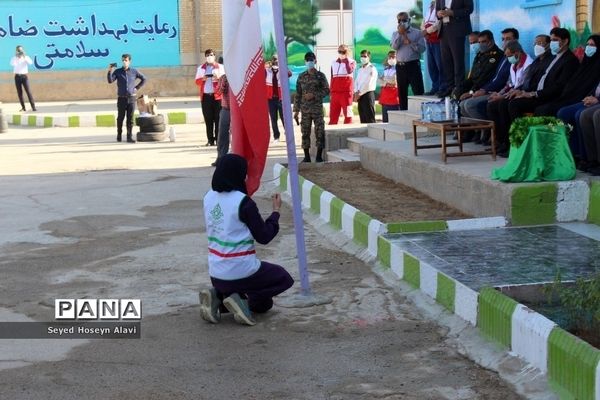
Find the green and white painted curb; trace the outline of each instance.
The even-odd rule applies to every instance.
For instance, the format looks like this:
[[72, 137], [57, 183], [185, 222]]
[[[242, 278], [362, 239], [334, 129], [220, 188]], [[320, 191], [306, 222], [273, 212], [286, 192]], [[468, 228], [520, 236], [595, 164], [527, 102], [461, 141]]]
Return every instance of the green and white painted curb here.
[[[382, 234], [448, 230], [479, 229], [503, 226], [507, 223], [504, 217], [454, 221], [432, 221], [416, 223], [385, 224], [375, 220], [326, 191], [299, 176], [303, 208], [309, 208], [324, 220], [359, 244], [365, 246], [372, 255], [376, 255], [381, 264], [391, 269], [396, 276], [429, 296], [447, 309], [479, 329], [483, 335], [500, 344], [548, 376], [551, 385], [563, 399], [600, 400], [600, 351], [557, 326], [554, 322], [492, 288], [484, 288], [479, 293], [434, 268], [388, 240]], [[584, 181], [551, 183], [555, 201], [547, 201], [545, 213], [550, 214], [557, 220], [590, 219], [591, 222], [600, 223], [600, 183], [592, 182], [591, 190]], [[542, 198], [547, 199], [548, 187], [541, 190], [524, 189], [519, 195], [532, 206]], [[273, 171], [281, 189], [289, 193], [290, 183], [288, 171], [283, 165], [276, 164]], [[581, 203], [582, 195], [590, 202], [571, 209], [572, 203]]]
[[[302, 206], [309, 209], [318, 214], [320, 219], [330, 224], [336, 229], [341, 231], [349, 238], [358, 244], [366, 248], [372, 256], [377, 256], [377, 242], [379, 235], [386, 232], [385, 224], [373, 218], [342, 201], [331, 193], [324, 190], [313, 183], [299, 176], [300, 191], [302, 202]], [[277, 163], [273, 168], [274, 178], [279, 178], [279, 185], [282, 190], [291, 194], [290, 185], [290, 180], [287, 168]]]
[[[36, 127], [115, 127], [117, 114], [113, 113], [92, 115], [88, 114], [79, 114], [55, 116], [57, 115], [30, 114], [7, 114], [6, 118], [9, 124], [14, 125]], [[165, 118], [165, 123], [170, 125], [181, 124], [201, 124], [204, 120], [201, 111], [186, 111], [162, 112]]]
[[511, 199], [511, 223], [516, 226], [527, 225], [550, 224], [557, 222], [587, 221], [590, 204], [590, 187], [586, 181], [577, 180], [575, 181], [553, 182], [532, 185], [528, 184], [516, 187], [512, 192]]

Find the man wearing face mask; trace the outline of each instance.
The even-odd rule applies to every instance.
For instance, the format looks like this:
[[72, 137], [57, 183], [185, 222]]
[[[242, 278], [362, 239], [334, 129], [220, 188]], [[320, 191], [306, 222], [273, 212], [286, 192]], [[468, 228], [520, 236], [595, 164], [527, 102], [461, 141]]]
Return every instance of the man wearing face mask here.
[[523, 91], [517, 95], [509, 104], [510, 122], [526, 113], [534, 111], [538, 106], [556, 99], [561, 93], [567, 83], [573, 76], [579, 65], [579, 61], [570, 49], [570, 33], [566, 28], [552, 28], [550, 32], [551, 41], [550, 44], [550, 49], [554, 58], [539, 81], [537, 86], [534, 90], [528, 91]]
[[374, 105], [376, 84], [377, 80], [377, 69], [370, 61], [370, 52], [367, 50], [362, 50], [360, 54], [361, 66], [358, 72], [357, 78], [355, 82], [354, 95], [354, 100], [358, 102], [358, 109], [361, 123], [375, 123], [375, 110]]
[[[496, 101], [488, 102], [487, 107], [488, 119], [495, 121], [495, 132], [499, 142], [503, 142], [507, 140], [510, 126], [512, 122], [508, 108], [511, 101], [523, 92], [527, 92], [536, 89], [541, 78], [552, 61], [554, 57], [551, 53], [549, 46], [550, 42], [550, 36], [546, 35], [539, 35], [535, 37], [534, 48], [534, 53], [536, 57], [527, 69], [522, 84], [508, 91], [505, 97]], [[504, 151], [504, 148], [499, 148]]]
[[426, 49], [425, 39], [422, 32], [418, 29], [412, 28], [410, 24], [411, 20], [407, 12], [400, 12], [397, 16], [398, 24], [398, 28], [392, 35], [390, 45], [396, 52], [397, 59], [396, 68], [397, 85], [398, 89], [400, 105], [400, 110], [408, 110], [408, 87], [411, 86], [414, 95], [422, 95], [424, 92], [423, 80], [420, 63], [420, 56]]
[[[280, 137], [280, 133], [278, 125], [278, 115], [284, 125], [282, 105], [281, 100], [282, 96], [280, 82], [280, 78], [278, 60], [278, 55], [274, 53], [270, 61], [270, 66], [266, 70], [266, 80], [268, 104], [272, 130], [273, 130], [273, 141], [278, 142]], [[291, 71], [287, 71], [288, 79], [292, 75]]]
[[461, 101], [472, 97], [472, 93], [478, 90], [491, 80], [495, 74], [498, 66], [504, 57], [503, 53], [494, 42], [494, 37], [492, 32], [488, 30], [484, 30], [477, 35], [477, 42], [471, 44], [471, 51], [476, 53], [474, 61], [464, 85], [464, 89], [465, 93], [460, 94]]
[[356, 67], [356, 61], [349, 57], [349, 49], [347, 45], [341, 44], [338, 48], [338, 58], [332, 62], [331, 71], [331, 87], [329, 125], [333, 125], [337, 124], [341, 111], [344, 116], [344, 124], [352, 123], [353, 81], [353, 74]]
[[294, 119], [297, 121], [300, 112], [302, 114], [301, 123], [302, 143], [302, 147], [304, 151], [304, 157], [303, 162], [311, 162], [310, 151], [310, 141], [311, 127], [313, 122], [316, 139], [317, 152], [315, 162], [323, 162], [322, 154], [325, 142], [325, 136], [323, 112], [323, 99], [330, 93], [326, 75], [315, 69], [316, 57], [313, 52], [307, 52], [304, 57], [307, 68], [307, 70], [299, 75], [296, 85], [296, 90], [293, 107], [294, 115]]
[[[486, 83], [483, 87], [470, 93], [468, 98], [460, 102], [461, 115], [467, 117], [479, 119], [487, 119], [486, 107], [491, 93], [497, 92], [503, 89], [507, 84], [510, 78], [511, 65], [508, 61], [506, 57], [502, 57], [495, 74], [491, 80]], [[507, 28], [502, 31], [502, 50], [505, 51], [507, 43], [519, 39], [519, 33], [517, 29], [513, 28]], [[489, 139], [488, 132], [485, 132], [481, 140], [487, 145]]]
[[218, 93], [217, 89], [219, 78], [225, 73], [223, 65], [216, 62], [214, 51], [208, 48], [205, 52], [205, 63], [198, 67], [195, 78], [196, 85], [199, 87], [202, 111], [207, 131], [207, 142], [204, 146], [215, 146], [218, 135], [218, 131], [221, 95]]

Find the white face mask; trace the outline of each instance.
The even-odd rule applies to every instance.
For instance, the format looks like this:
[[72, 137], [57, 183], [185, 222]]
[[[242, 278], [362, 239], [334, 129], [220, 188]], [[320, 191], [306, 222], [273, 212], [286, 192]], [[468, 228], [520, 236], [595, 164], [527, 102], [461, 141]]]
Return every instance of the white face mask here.
[[545, 53], [546, 50], [544, 46], [538, 45], [536, 44], [534, 47], [534, 53], [536, 57], [537, 57]]
[[395, 58], [391, 58], [387, 60], [388, 65], [393, 66], [395, 66], [397, 62], [397, 59]]
[[363, 65], [368, 63], [369, 62], [369, 58], [367, 57], [362, 57], [360, 58], [362, 65], [363, 63]]
[[215, 56], [207, 56], [206, 58], [206, 62], [210, 64], [214, 63], [215, 61]]

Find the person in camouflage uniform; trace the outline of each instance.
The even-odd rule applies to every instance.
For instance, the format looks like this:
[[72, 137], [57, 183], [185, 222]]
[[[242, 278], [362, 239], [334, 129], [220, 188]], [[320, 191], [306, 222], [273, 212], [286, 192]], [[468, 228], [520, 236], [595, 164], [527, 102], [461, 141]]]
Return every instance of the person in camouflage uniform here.
[[311, 125], [314, 121], [317, 150], [315, 162], [323, 162], [322, 153], [325, 142], [325, 134], [323, 110], [323, 100], [329, 93], [329, 86], [325, 74], [315, 69], [316, 55], [312, 52], [307, 52], [304, 57], [307, 67], [307, 71], [303, 72], [298, 78], [296, 86], [296, 92], [294, 100], [294, 118], [298, 123], [298, 113], [302, 113], [301, 125], [302, 139], [302, 146], [305, 156], [303, 162], [311, 162], [309, 150], [310, 146]]

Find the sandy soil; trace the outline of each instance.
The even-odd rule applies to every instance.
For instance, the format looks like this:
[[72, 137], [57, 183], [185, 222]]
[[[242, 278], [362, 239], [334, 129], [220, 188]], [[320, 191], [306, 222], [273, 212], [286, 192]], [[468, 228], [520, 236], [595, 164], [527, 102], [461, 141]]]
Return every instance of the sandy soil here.
[[461, 219], [470, 217], [458, 210], [432, 199], [424, 194], [404, 185], [400, 184], [369, 171], [354, 163], [333, 163], [316, 165], [300, 164], [299, 170], [300, 175], [335, 195], [349, 204], [384, 223], [397, 222], [439, 220]]

